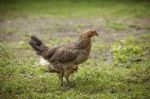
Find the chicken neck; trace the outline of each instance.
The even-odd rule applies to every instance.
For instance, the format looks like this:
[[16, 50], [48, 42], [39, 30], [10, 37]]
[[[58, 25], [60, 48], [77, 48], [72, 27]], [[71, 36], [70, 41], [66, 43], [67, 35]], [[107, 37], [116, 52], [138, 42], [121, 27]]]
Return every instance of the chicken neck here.
[[79, 39], [80, 45], [81, 43], [82, 48], [89, 48], [90, 50], [91, 46], [91, 38], [85, 37], [80, 37]]

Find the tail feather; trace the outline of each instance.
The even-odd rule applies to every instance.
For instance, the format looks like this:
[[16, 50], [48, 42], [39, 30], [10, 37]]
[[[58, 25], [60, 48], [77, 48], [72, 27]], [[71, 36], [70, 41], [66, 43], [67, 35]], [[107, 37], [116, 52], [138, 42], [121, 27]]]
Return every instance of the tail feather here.
[[31, 41], [30, 39], [29, 44], [34, 48], [32, 49], [36, 50], [37, 54], [40, 54], [47, 49], [47, 46], [44, 45], [41, 40], [40, 40], [36, 37], [35, 36], [31, 36]]
[[35, 42], [36, 45], [41, 45], [42, 43], [43, 42], [36, 37], [35, 36], [31, 36], [31, 40]]

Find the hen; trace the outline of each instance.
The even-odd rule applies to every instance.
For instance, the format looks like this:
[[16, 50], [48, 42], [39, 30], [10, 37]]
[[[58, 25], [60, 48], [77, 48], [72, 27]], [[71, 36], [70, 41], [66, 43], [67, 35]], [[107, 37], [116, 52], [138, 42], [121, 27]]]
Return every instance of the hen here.
[[87, 30], [81, 33], [78, 41], [62, 45], [57, 46], [52, 48], [50, 48], [44, 44], [43, 43], [43, 42], [36, 37], [34, 36], [32, 36], [30, 41], [29, 43], [33, 48], [36, 52], [38, 56], [39, 55], [41, 56], [51, 64], [49, 67], [49, 72], [57, 73], [59, 74], [59, 78], [61, 82], [61, 86], [63, 86], [63, 78], [64, 76], [69, 84], [69, 78], [70, 74], [74, 72], [75, 70], [76, 72], [78, 68], [77, 64], [78, 65], [84, 62], [88, 59], [90, 53], [91, 47], [91, 38], [96, 35], [97, 36], [98, 36], [98, 32], [97, 34], [96, 30]]

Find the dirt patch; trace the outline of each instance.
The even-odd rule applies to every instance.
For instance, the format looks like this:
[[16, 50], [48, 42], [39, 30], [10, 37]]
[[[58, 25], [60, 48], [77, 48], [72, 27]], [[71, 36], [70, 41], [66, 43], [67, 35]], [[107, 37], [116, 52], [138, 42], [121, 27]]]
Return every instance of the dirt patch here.
[[0, 33], [0, 42], [6, 41], [13, 42], [19, 41], [21, 38], [21, 37], [11, 32], [6, 32], [8, 33]]
[[[18, 36], [14, 33], [2, 33], [0, 36], [0, 40], [2, 41], [6, 40], [6, 41], [10, 40], [15, 41], [15, 40], [19, 40], [19, 36], [20, 36], [24, 37], [25, 36], [35, 35], [40, 37], [41, 38], [48, 38], [52, 36], [59, 37], [57, 38], [72, 37], [78, 37], [79, 33], [87, 29], [95, 28], [100, 35], [101, 42], [102, 41], [104, 41], [104, 43], [111, 43], [117, 40], [127, 38], [125, 37], [132, 36], [136, 36], [144, 34], [142, 33], [146, 33], [150, 32], [150, 30], [146, 28], [143, 28], [137, 29], [133, 27], [121, 30], [116, 30], [112, 28], [109, 28], [105, 26], [107, 20], [101, 19], [102, 18], [96, 19], [57, 19], [45, 17], [42, 17], [38, 18], [29, 18], [31, 19], [25, 18], [20, 18], [12, 20], [6, 20], [0, 21], [0, 29], [3, 30], [8, 30], [9, 28], [9, 31], [14, 30], [12, 31], [16, 31], [21, 34]], [[149, 21], [141, 20], [134, 21], [136, 20], [128, 22], [123, 22], [121, 23], [128, 24], [132, 23], [132, 25], [136, 25], [138, 23], [140, 26], [144, 24], [148, 24], [149, 22]]]

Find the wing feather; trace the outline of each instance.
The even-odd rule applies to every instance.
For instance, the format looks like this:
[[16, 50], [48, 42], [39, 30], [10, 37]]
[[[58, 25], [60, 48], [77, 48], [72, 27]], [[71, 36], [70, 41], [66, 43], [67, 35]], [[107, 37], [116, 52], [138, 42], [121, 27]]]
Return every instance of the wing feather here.
[[79, 53], [79, 49], [75, 46], [61, 46], [54, 54], [51, 58], [50, 61], [52, 62], [56, 62], [65, 63], [73, 61], [75, 58], [76, 60], [76, 56], [77, 57]]

